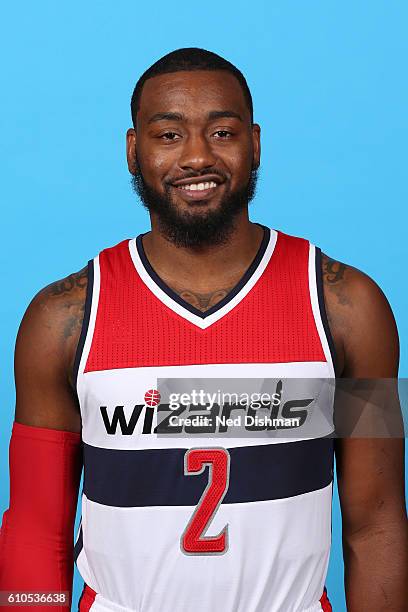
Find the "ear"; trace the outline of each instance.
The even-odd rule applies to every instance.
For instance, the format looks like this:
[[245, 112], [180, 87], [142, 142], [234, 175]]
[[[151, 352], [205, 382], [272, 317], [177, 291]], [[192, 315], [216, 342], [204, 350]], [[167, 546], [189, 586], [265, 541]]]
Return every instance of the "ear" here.
[[134, 175], [138, 169], [136, 159], [136, 151], [137, 141], [136, 132], [134, 128], [127, 129], [126, 138], [126, 151], [128, 168], [130, 173]]
[[259, 124], [253, 124], [252, 129], [253, 151], [253, 169], [258, 169], [260, 162], [261, 145], [260, 140], [260, 133], [261, 129]]

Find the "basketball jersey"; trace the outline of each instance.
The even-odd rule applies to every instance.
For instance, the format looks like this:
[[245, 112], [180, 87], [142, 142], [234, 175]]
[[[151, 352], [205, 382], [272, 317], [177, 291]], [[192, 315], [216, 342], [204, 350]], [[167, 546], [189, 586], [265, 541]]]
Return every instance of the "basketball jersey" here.
[[[75, 361], [77, 390], [81, 409], [84, 462], [81, 521], [75, 544], [76, 565], [86, 585], [81, 609], [150, 612], [312, 612], [331, 609], [326, 597], [325, 586], [331, 540], [331, 512], [333, 469], [333, 418], [334, 347], [324, 307], [320, 249], [304, 239], [262, 226], [265, 233], [256, 257], [238, 284], [220, 301], [204, 313], [185, 301], [160, 279], [143, 251], [142, 235], [106, 249], [88, 263], [88, 286], [83, 325]], [[243, 426], [238, 435], [231, 435], [224, 421], [208, 434], [208, 420], [198, 436], [188, 424], [166, 432], [169, 421], [169, 398], [190, 387], [199, 389], [208, 384], [215, 392], [275, 389], [278, 407], [291, 416], [307, 406], [307, 418], [297, 432], [288, 435], [285, 428]], [[202, 414], [209, 406], [188, 404], [171, 414]], [[240, 411], [230, 405], [230, 417]], [[219, 410], [220, 400], [212, 403]]]

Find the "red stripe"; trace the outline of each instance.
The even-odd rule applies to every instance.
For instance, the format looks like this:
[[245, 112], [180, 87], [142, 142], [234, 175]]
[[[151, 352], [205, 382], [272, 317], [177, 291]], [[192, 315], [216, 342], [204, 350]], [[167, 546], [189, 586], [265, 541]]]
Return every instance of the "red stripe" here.
[[85, 584], [79, 603], [79, 612], [88, 612], [90, 609], [94, 601], [96, 596], [96, 592], [87, 585]]
[[329, 600], [327, 596], [327, 592], [326, 587], [320, 600], [320, 603], [324, 612], [332, 612], [332, 607]]
[[[88, 612], [90, 609], [94, 601], [96, 596], [96, 592], [87, 585], [84, 585], [84, 587], [81, 598], [79, 604], [79, 612]], [[322, 607], [323, 612], [333, 612], [332, 607], [328, 598], [326, 589], [325, 588], [323, 594], [320, 599], [320, 603]]]
[[244, 299], [205, 331], [177, 314], [158, 299], [138, 275], [130, 256], [127, 240], [100, 253], [101, 287], [94, 334], [85, 372], [125, 368], [200, 364], [273, 363], [326, 361], [314, 319], [310, 298], [308, 273], [309, 241], [279, 232], [275, 250], [262, 276]]

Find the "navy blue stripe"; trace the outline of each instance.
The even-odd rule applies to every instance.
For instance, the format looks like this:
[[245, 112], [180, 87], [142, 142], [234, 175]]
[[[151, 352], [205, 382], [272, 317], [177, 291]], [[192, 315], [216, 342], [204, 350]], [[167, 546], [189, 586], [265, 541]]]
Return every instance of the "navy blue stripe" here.
[[73, 374], [73, 381], [76, 388], [80, 362], [82, 355], [88, 330], [91, 310], [94, 279], [94, 264], [93, 260], [88, 261], [87, 276], [87, 285], [84, 309], [84, 315], [79, 339], [74, 359]]
[[[88, 499], [108, 506], [127, 507], [187, 505], [197, 504], [208, 482], [208, 467], [199, 475], [184, 475], [184, 457], [186, 450], [181, 448], [134, 450], [104, 449], [84, 444], [84, 492]], [[223, 504], [279, 499], [298, 495], [325, 487], [333, 480], [333, 438], [321, 438], [305, 441], [230, 448], [230, 480], [228, 490], [223, 500]]]
[[80, 531], [76, 542], [74, 548], [74, 562], [76, 562], [79, 555], [83, 547], [83, 534], [82, 525], [81, 523]]
[[81, 604], [83, 599], [85, 595], [86, 585], [85, 581], [84, 584], [80, 598], [78, 602], [78, 612], [80, 612], [81, 608]]
[[232, 300], [238, 293], [248, 282], [258, 267], [264, 255], [270, 239], [270, 228], [257, 223], [263, 228], [264, 233], [261, 244], [255, 257], [248, 269], [239, 281], [227, 295], [213, 306], [204, 312], [196, 308], [182, 298], [170, 287], [161, 279], [151, 265], [144, 250], [142, 239], [144, 234], [140, 234], [136, 239], [136, 245], [140, 259], [146, 271], [152, 279], [172, 300], [176, 302], [184, 308], [203, 319], [216, 312]]

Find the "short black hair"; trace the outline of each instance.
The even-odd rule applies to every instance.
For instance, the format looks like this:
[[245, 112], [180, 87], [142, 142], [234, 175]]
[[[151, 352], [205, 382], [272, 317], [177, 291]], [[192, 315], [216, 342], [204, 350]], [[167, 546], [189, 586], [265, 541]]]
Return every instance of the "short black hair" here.
[[201, 48], [192, 47], [190, 48], [181, 48], [173, 51], [167, 54], [158, 60], [145, 71], [136, 83], [131, 100], [131, 114], [134, 127], [136, 127], [136, 116], [139, 109], [141, 94], [144, 83], [152, 77], [173, 72], [202, 70], [215, 71], [222, 70], [227, 71], [235, 76], [242, 88], [250, 113], [252, 124], [253, 122], [253, 107], [252, 96], [245, 78], [239, 69], [227, 60], [215, 53]]

